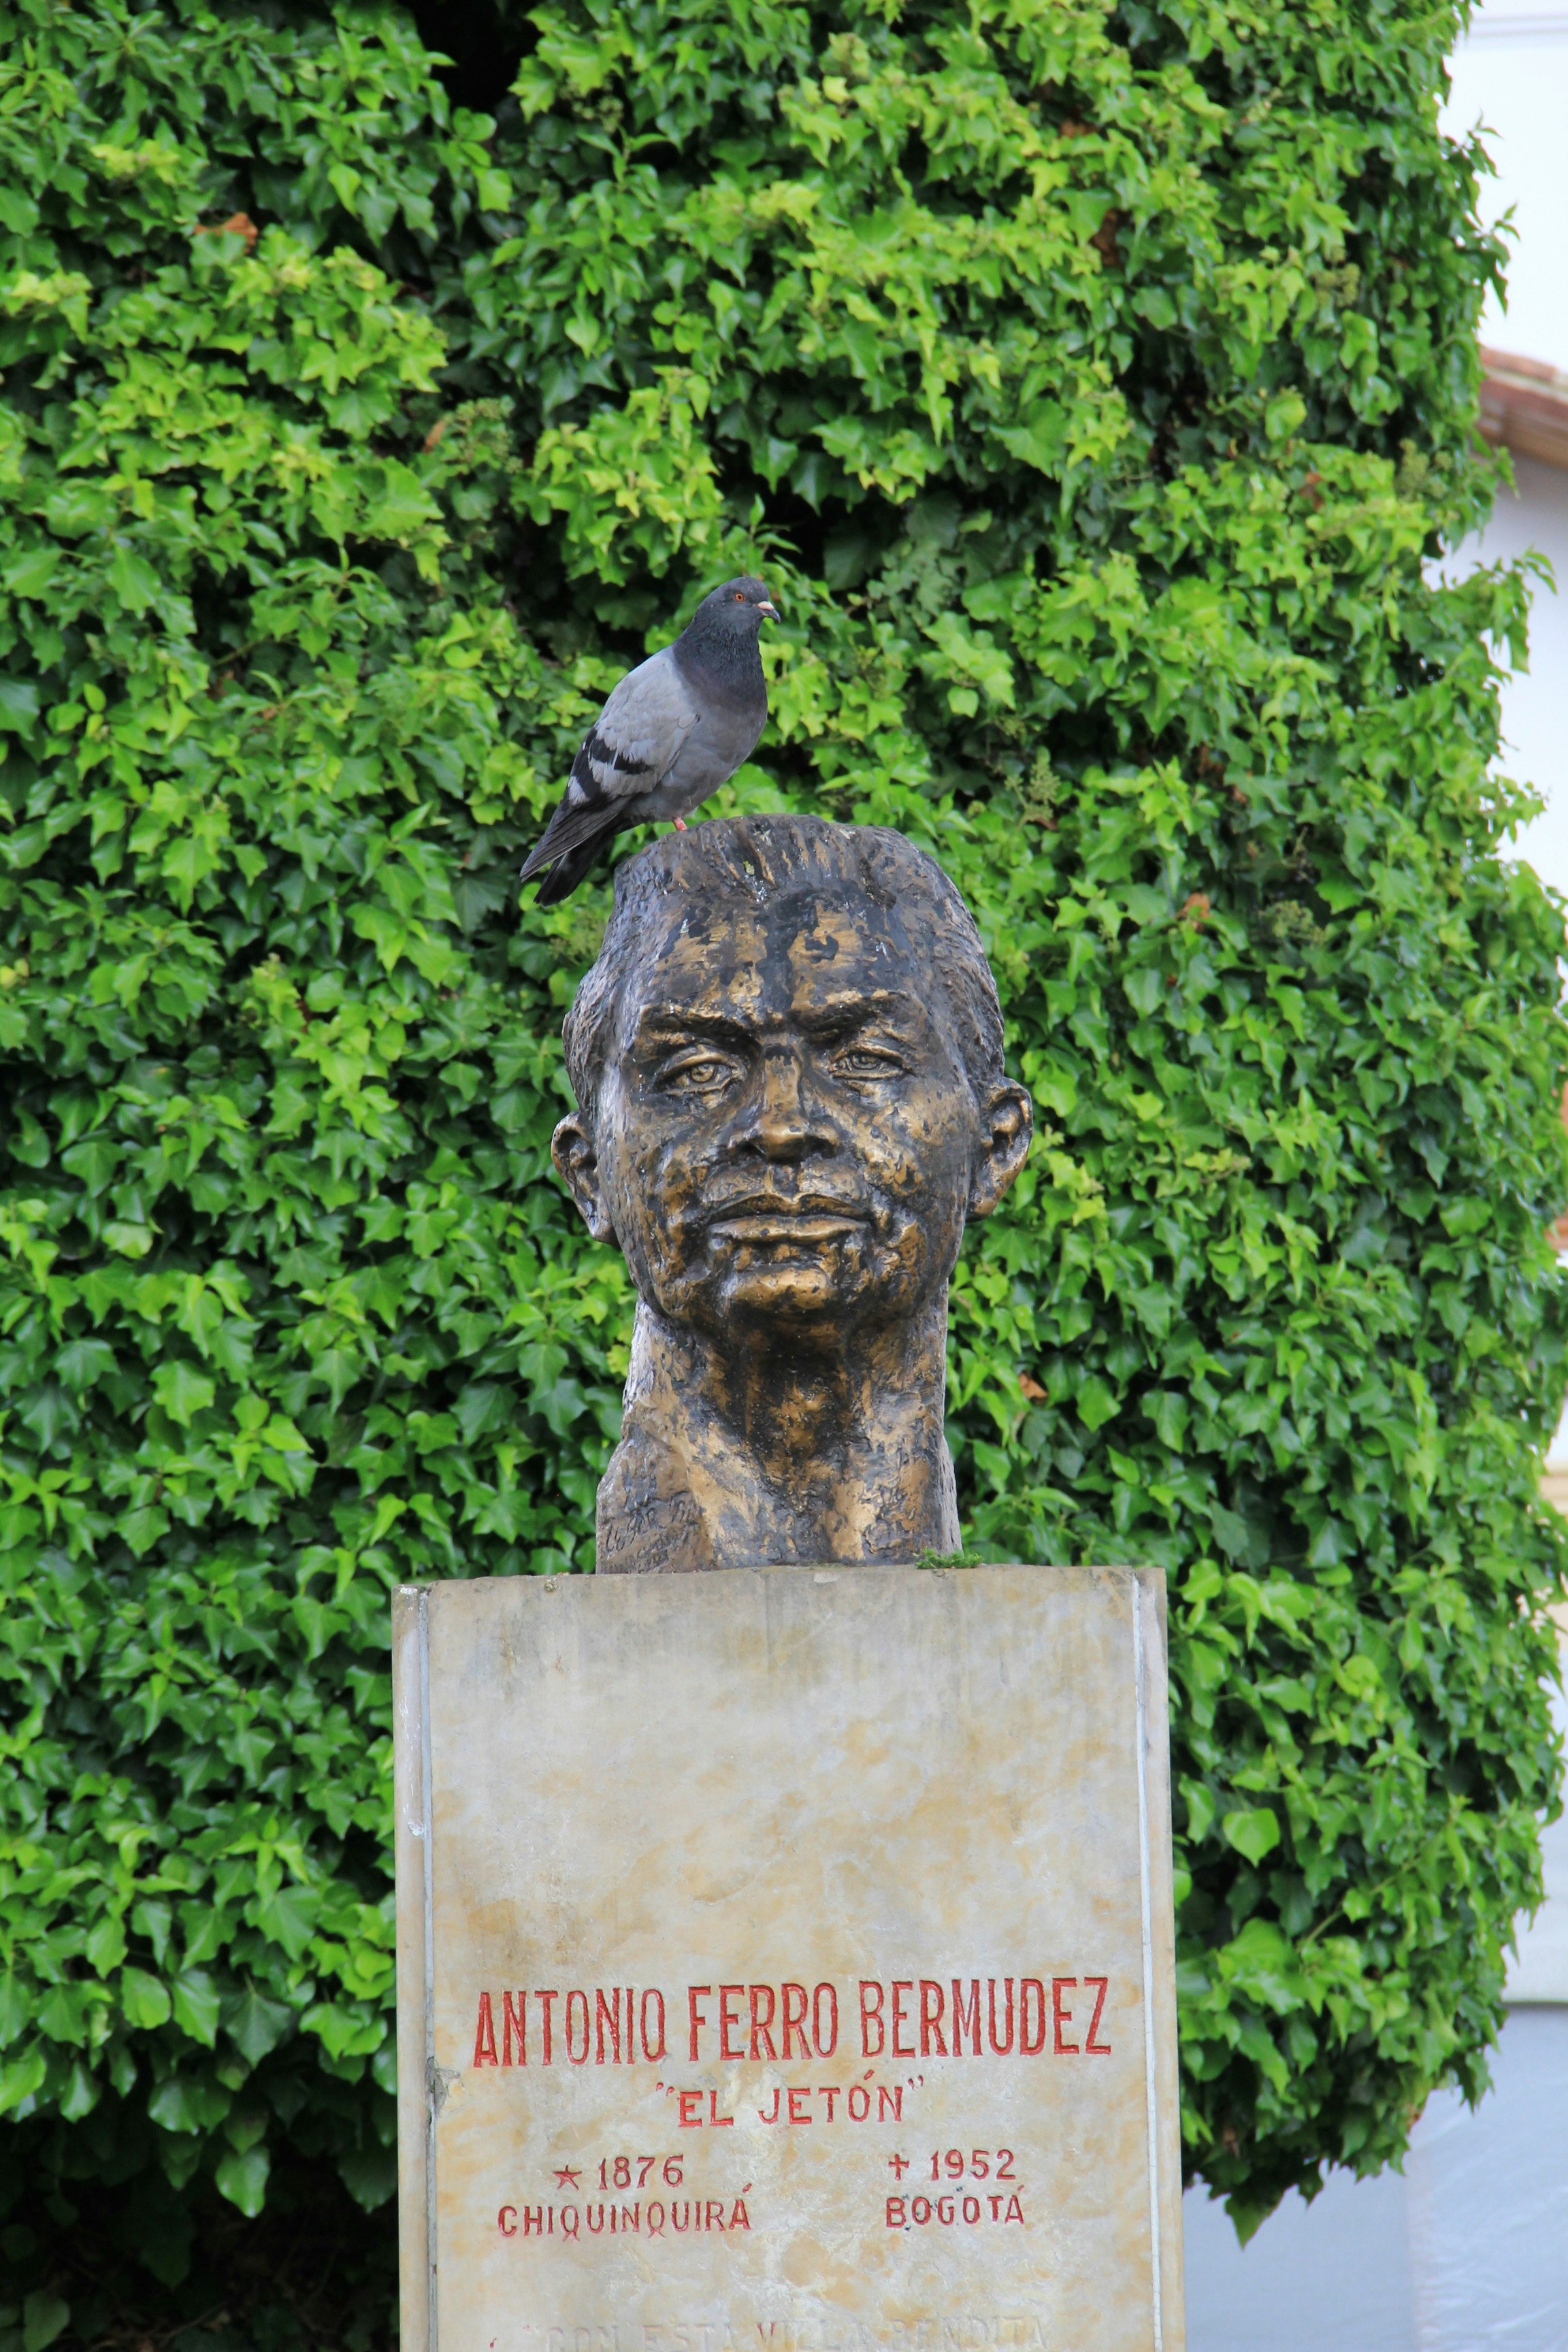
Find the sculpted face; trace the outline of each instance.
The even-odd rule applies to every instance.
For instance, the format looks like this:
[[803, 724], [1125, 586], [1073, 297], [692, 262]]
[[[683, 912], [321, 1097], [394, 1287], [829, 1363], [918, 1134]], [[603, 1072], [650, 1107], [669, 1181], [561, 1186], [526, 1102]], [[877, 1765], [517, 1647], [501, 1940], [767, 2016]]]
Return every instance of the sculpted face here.
[[620, 992], [595, 1118], [574, 1113], [557, 1129], [556, 1160], [593, 1231], [625, 1249], [639, 1294], [669, 1320], [723, 1340], [763, 1326], [800, 1340], [908, 1320], [944, 1296], [967, 1217], [985, 1214], [1005, 1191], [1028, 1147], [1030, 1107], [1023, 1089], [1004, 1083], [980, 1102], [967, 1076], [947, 990], [897, 922], [869, 899], [816, 889], [756, 906], [685, 897], [652, 929]]

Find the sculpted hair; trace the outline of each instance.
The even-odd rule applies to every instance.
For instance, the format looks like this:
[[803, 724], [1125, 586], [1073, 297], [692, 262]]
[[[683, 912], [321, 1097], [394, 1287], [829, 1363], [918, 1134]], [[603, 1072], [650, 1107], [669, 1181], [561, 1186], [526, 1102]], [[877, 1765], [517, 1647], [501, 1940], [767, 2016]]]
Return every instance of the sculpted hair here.
[[845, 825], [805, 815], [766, 815], [729, 821], [711, 820], [660, 838], [616, 870], [613, 910], [597, 959], [578, 987], [563, 1030], [569, 1076], [578, 1104], [593, 1118], [619, 992], [651, 928], [673, 899], [693, 896], [710, 903], [728, 897], [752, 907], [811, 892], [868, 899], [883, 911], [945, 992], [955, 1018], [957, 1039], [972, 1088], [982, 1100], [1004, 1077], [1004, 1030], [995, 987], [973, 919], [954, 886], [931, 856], [891, 828]]

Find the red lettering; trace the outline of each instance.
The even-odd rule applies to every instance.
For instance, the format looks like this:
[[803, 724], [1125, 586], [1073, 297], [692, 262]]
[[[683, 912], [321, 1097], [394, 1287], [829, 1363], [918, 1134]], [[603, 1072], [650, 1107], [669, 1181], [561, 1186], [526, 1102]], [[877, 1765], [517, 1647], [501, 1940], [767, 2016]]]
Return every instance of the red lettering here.
[[560, 1995], [556, 1990], [536, 1990], [535, 1997], [541, 2003], [542, 2017], [542, 2063], [548, 2067], [552, 2062], [552, 2025], [551, 2006]]
[[890, 2229], [903, 2229], [907, 2227], [906, 2210], [906, 2200], [903, 2197], [889, 2196], [886, 2201], [886, 2225]]
[[494, 2066], [498, 2063], [491, 1999], [489, 1991], [481, 1991], [479, 1996], [476, 2037], [472, 2063], [475, 2068], [487, 2064]]
[[[731, 2046], [731, 2034], [741, 2028], [739, 2004], [744, 1996], [746, 1988], [741, 1984], [720, 1986], [721, 2017], [721, 2057], [724, 2060], [741, 2060], [746, 2055], [743, 2045]], [[731, 2011], [731, 1995], [736, 2007]]]
[[1058, 1977], [1052, 1979], [1052, 2011], [1054, 2053], [1059, 2054], [1079, 2054], [1079, 2046], [1064, 2039], [1063, 2028], [1073, 2021], [1071, 2011], [1065, 2007], [1062, 1996], [1064, 1987], [1077, 1987], [1077, 1977]]
[[792, 2088], [787, 2092], [788, 2106], [788, 2121], [793, 2124], [809, 2124], [812, 2119], [803, 2105], [809, 2097], [809, 2091]]
[[839, 2093], [838, 2086], [820, 2086], [819, 2095], [824, 2096], [827, 2103], [827, 2119], [830, 2123], [834, 2118], [834, 2104]]
[[633, 1988], [625, 1988], [626, 2013], [626, 2062], [628, 2065], [636, 2063], [636, 2043]]
[[1003, 2218], [1005, 2223], [1016, 2221], [1022, 2225], [1024, 2219], [1019, 2199], [1015, 2195], [1009, 2198], [1007, 2209]]
[[512, 2065], [513, 2032], [515, 2025], [518, 2065], [527, 2063], [525, 2015], [526, 2006], [526, 1990], [521, 1990], [515, 1994], [503, 1991], [502, 2049], [502, 2064], [509, 2067]]
[[531, 2234], [545, 2234], [544, 2219], [544, 2209], [524, 2207], [522, 2214], [522, 2233], [525, 2237]]
[[720, 2116], [717, 2110], [717, 2091], [710, 2091], [710, 2123], [714, 2126], [732, 2126], [734, 2121], [732, 2116]]
[[[864, 2084], [856, 2084], [850, 2088], [847, 2099], [847, 2110], [851, 2119], [858, 2122], [868, 2119], [870, 2109], [870, 2094]], [[861, 2103], [858, 2110], [856, 2104], [858, 2098]]]
[[[812, 2007], [812, 2029], [815, 2053], [818, 2059], [829, 2059], [836, 2052], [839, 2023], [838, 2004], [836, 1988], [831, 1982], [818, 1984], [814, 1990]], [[828, 2020], [826, 2032], [822, 2021], [825, 1998]]]
[[891, 2053], [897, 2056], [912, 2057], [918, 2054], [913, 2042], [904, 2046], [900, 2040], [900, 2027], [913, 2022], [906, 2014], [900, 1995], [913, 1990], [913, 1980], [894, 1980], [892, 1986], [892, 2032]]
[[631, 2208], [622, 2207], [619, 2210], [619, 2229], [621, 2233], [639, 2232], [640, 2216], [640, 2204], [635, 2203]]
[[619, 1990], [613, 1988], [608, 2000], [602, 1989], [595, 1988], [595, 2063], [605, 2063], [605, 2030], [608, 2025], [610, 2039], [610, 2063], [619, 2063], [621, 2052]]
[[678, 2095], [679, 2126], [684, 2128], [701, 2127], [703, 2120], [700, 2114], [702, 2095], [700, 2090], [679, 2090]]
[[694, 2063], [699, 2058], [699, 2029], [707, 2022], [705, 2013], [700, 2012], [698, 2005], [700, 1996], [710, 1996], [712, 1989], [710, 1985], [689, 1986], [689, 2057]]
[[722, 2231], [724, 2227], [724, 2210], [721, 2202], [715, 2200], [709, 2200], [706, 2205], [705, 2226], [709, 2231], [718, 2230]]
[[511, 2237], [517, 2235], [517, 2227], [516, 2219], [517, 2210], [514, 2206], [508, 2204], [501, 2207], [498, 2213], [498, 2227], [503, 2236]]
[[938, 1981], [922, 1979], [920, 1984], [921, 2002], [921, 2034], [920, 2055], [948, 2054], [942, 2021], [944, 2005], [942, 1989]]
[[[666, 2023], [665, 2006], [662, 1991], [652, 1988], [642, 1995], [640, 2010], [640, 2034], [643, 2055], [650, 2063], [660, 2061], [666, 2056]], [[650, 2046], [648, 2022], [650, 2003], [657, 2005], [658, 2049]]]
[[[771, 1985], [753, 1985], [749, 1988], [751, 2022], [750, 2056], [755, 2062], [764, 2053], [769, 2060], [777, 2059], [771, 2031], [776, 2005], [775, 1994]], [[765, 2011], [761, 2004], [765, 1996]]]
[[[884, 1992], [882, 1983], [873, 1980], [859, 1980], [859, 1996], [863, 2056], [882, 2055], [885, 2046], [885, 2028], [883, 2020]], [[874, 2026], [878, 2037], [874, 2046], [868, 2037]]]
[[737, 2199], [733, 2204], [728, 2226], [731, 2231], [742, 2228], [749, 2231], [750, 2226], [748, 2211], [743, 2199]]
[[[588, 2000], [584, 1991], [575, 1989], [567, 1991], [565, 2007], [565, 2035], [567, 2058], [570, 2063], [580, 2064], [587, 2063], [591, 2041]], [[580, 2053], [574, 2048], [574, 2003], [578, 2004], [581, 2026], [582, 2049]]]
[[963, 2038], [966, 2030], [971, 2033], [973, 2055], [981, 2055], [980, 1982], [978, 1979], [971, 1980], [971, 1995], [968, 2009], [964, 2007], [961, 1979], [952, 1979], [952, 2055], [963, 2055]]
[[879, 2102], [878, 2121], [886, 2120], [890, 2115], [894, 2120], [901, 2121], [901, 2100], [903, 2084], [890, 2088], [881, 2085], [877, 2086]]
[[[1019, 1991], [1019, 2053], [1026, 2056], [1037, 2054], [1044, 2048], [1046, 2029], [1046, 2010], [1044, 1988], [1038, 1979], [1020, 1979]], [[1031, 2030], [1030, 1993], [1035, 1995], [1035, 2023], [1037, 2030]]]
[[[786, 1982], [782, 1987], [783, 2034], [783, 2057], [787, 2062], [794, 2053], [804, 2059], [810, 2057], [805, 2030], [808, 2003], [806, 1991], [803, 1985]], [[792, 2043], [798, 2043], [798, 2053], [792, 2049]]]
[[995, 1993], [996, 1980], [988, 1979], [989, 2046], [994, 2054], [1005, 2055], [1012, 2052], [1014, 2038], [1014, 1980], [1009, 1977], [1004, 1980], [1005, 1991], [1005, 2041], [999, 2039], [997, 2034]]
[[973, 2225], [979, 2222], [981, 2216], [980, 2202], [978, 2199], [966, 2196], [963, 2201], [963, 2219], [966, 2224]]
[[765, 2124], [775, 2124], [779, 2119], [781, 2095], [779, 2088], [775, 2087], [773, 2108], [771, 2113], [764, 2114], [760, 2108], [757, 2112], [759, 2119]]
[[1087, 2054], [1111, 2054], [1110, 2042], [1100, 2042], [1096, 2039], [1107, 1997], [1108, 1980], [1105, 1977], [1086, 1977], [1083, 1981], [1087, 1987], [1097, 1987], [1095, 2004], [1084, 2047]]
[[[590, 2232], [594, 2234], [603, 2234], [605, 2225], [605, 2209], [602, 2203], [596, 2209], [591, 2206], [584, 2206], [584, 2214]], [[612, 2221], [614, 2215], [613, 2205], [610, 2210]], [[595, 2210], [598, 2216], [595, 2221]]]

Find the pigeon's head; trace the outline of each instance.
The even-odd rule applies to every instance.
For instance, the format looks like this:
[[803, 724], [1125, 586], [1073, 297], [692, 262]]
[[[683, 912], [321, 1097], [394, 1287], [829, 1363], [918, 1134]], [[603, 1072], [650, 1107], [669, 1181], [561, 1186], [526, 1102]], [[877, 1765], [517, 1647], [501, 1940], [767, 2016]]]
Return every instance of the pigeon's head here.
[[693, 618], [707, 630], [717, 626], [729, 632], [756, 635], [763, 620], [781, 617], [764, 583], [759, 577], [745, 575], [725, 582], [701, 601]]

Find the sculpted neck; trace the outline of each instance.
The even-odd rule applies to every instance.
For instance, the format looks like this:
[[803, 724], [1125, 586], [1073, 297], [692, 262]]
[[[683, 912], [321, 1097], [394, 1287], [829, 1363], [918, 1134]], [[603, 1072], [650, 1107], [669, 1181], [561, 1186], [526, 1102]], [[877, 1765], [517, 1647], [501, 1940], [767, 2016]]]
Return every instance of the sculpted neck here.
[[943, 1429], [946, 1308], [943, 1297], [910, 1325], [845, 1338], [818, 1348], [770, 1332], [716, 1342], [669, 1324], [645, 1302], [637, 1310], [621, 1444], [599, 1490], [599, 1572], [632, 1572], [837, 1560], [893, 1564], [957, 1549], [959, 1538], [953, 1476]]

